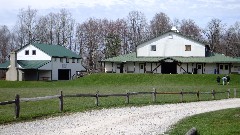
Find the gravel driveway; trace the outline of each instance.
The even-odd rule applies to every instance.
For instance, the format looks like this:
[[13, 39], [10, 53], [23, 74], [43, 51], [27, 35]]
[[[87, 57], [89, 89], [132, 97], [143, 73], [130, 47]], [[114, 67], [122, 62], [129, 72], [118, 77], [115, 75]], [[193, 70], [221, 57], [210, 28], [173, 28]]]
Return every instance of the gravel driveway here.
[[210, 101], [206, 101], [186, 103], [173, 104], [159, 105], [153, 105], [141, 107], [133, 107], [119, 108], [96, 110], [92, 111], [83, 113], [77, 113], [67, 116], [63, 116], [28, 122], [12, 124], [0, 126], [0, 135], [92, 135], [96, 134], [101, 135], [105, 134], [108, 135], [122, 135], [128, 134], [132, 135], [141, 134], [141, 135], [146, 134], [146, 135], [153, 134], [162, 134], [169, 129], [171, 125], [172, 125], [181, 119], [196, 114], [212, 111], [230, 108], [235, 108], [240, 107], [240, 99], [236, 98], [234, 99], [229, 99]]

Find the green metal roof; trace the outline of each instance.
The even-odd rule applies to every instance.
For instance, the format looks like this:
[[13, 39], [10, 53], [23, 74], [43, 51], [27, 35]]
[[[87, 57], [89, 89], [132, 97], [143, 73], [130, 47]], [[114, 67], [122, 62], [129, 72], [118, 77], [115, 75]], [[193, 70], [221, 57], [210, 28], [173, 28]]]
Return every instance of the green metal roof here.
[[204, 63], [240, 63], [240, 59], [235, 58], [219, 54], [215, 53], [212, 54], [212, 55], [205, 57], [175, 57], [177, 56], [171, 57], [137, 57], [136, 52], [128, 54], [124, 55], [121, 55], [116, 57], [110, 58], [101, 61], [106, 62], [115, 62], [119, 63], [124, 62], [158, 62], [162, 60], [170, 58], [176, 61], [184, 63], [197, 63], [195, 62]]
[[4, 63], [0, 63], [0, 69], [7, 69], [10, 64], [10, 61], [5, 61]]
[[70, 50], [66, 48], [63, 46], [59, 45], [55, 45], [41, 44], [33, 43], [32, 45], [36, 47], [44, 52], [49, 55], [55, 57], [64, 57], [75, 58], [79, 58], [81, 57]]
[[[49, 60], [18, 60], [17, 63], [24, 69], [37, 69], [41, 67], [50, 62]], [[7, 69], [10, 64], [10, 61], [6, 61], [5, 63], [0, 63], [0, 69]]]
[[37, 69], [41, 67], [50, 62], [49, 60], [18, 60], [17, 63], [24, 69]]

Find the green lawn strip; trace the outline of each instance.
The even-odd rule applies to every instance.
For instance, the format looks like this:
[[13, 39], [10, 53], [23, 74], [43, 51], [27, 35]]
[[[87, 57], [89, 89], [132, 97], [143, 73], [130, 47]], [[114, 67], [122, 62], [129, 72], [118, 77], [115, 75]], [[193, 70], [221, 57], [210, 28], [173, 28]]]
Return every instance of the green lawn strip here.
[[[231, 97], [233, 97], [233, 88], [240, 88], [239, 86], [240, 75], [231, 75], [231, 80], [230, 85], [227, 86], [217, 85], [216, 80], [216, 75], [171, 75], [149, 74], [93, 74], [75, 80], [67, 81], [54, 81], [50, 82], [38, 81], [26, 81], [20, 82], [0, 81], [0, 102], [3, 101], [14, 100], [15, 95], [19, 94], [21, 98], [29, 98], [56, 95], [60, 94], [60, 91], [63, 91], [63, 95], [67, 95], [85, 93], [85, 94], [89, 93], [94, 94], [99, 90], [99, 94], [109, 94], [133, 92], [152, 92], [154, 87], [158, 92], [172, 92], [189, 91], [193, 92], [202, 91], [204, 92], [213, 90], [220, 91], [226, 91], [227, 89], [231, 89]], [[156, 103], [152, 102], [152, 95], [134, 95], [130, 96], [130, 104], [126, 104], [126, 97], [99, 97], [99, 107], [96, 107], [94, 97], [82, 98], [84, 97], [68, 98], [64, 98], [64, 113], [59, 112], [59, 99], [55, 99], [33, 102], [24, 102], [20, 103], [21, 106], [20, 119], [14, 119], [14, 105], [10, 105], [0, 106], [0, 124], [25, 120], [30, 120], [43, 117], [47, 117], [55, 115], [61, 115], [74, 112], [83, 112], [88, 110], [114, 107], [137, 106], [155, 104], [178, 103], [181, 101], [181, 95], [177, 94], [178, 95], [157, 95]], [[184, 95], [183, 98], [184, 102], [193, 102], [197, 101], [197, 95]], [[212, 100], [212, 95], [208, 94], [200, 94], [200, 100]], [[215, 99], [220, 99], [227, 98], [227, 93], [222, 94], [217, 94]]]
[[182, 120], [172, 127], [172, 129], [166, 134], [173, 135], [182, 135], [186, 133], [187, 131], [193, 127], [196, 127], [199, 134], [204, 135], [239, 135], [240, 133], [240, 108], [235, 108], [237, 109], [230, 109], [217, 111], [200, 114], [189, 117]]

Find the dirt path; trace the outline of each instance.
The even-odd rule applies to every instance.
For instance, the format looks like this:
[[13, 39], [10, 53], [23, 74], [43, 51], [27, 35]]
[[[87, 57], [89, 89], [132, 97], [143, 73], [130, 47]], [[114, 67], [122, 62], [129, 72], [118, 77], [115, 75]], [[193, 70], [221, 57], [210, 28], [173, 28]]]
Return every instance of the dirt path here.
[[68, 116], [56, 117], [43, 120], [38, 120], [31, 122], [27, 122], [0, 126], [0, 135], [11, 135], [15, 134], [20, 135], [27, 135], [25, 134], [34, 135], [88, 135], [92, 135], [96, 134], [101, 135], [105, 134], [108, 135], [130, 134], [128, 135], [147, 134], [161, 134], [167, 131], [170, 127], [172, 125], [181, 119], [196, 114], [212, 111], [230, 108], [235, 108], [240, 107], [240, 99], [227, 99], [223, 100], [211, 101], [206, 101], [187, 103], [174, 104], [158, 105], [153, 105], [141, 107], [133, 107], [110, 109], [106, 109], [74, 114]]

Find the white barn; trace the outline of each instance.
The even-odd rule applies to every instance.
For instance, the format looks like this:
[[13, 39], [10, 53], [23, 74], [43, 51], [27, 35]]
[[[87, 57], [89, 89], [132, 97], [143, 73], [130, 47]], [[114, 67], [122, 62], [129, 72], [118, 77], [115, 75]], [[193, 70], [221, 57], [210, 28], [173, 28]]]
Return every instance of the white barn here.
[[185, 73], [200, 74], [221, 74], [240, 73], [240, 59], [234, 58], [211, 52], [209, 46], [191, 38], [185, 36], [176, 31], [171, 30], [157, 37], [144, 42], [140, 44], [136, 47], [136, 52], [107, 59], [100, 61], [105, 73], [151, 73], [174, 74], [181, 74]]
[[0, 69], [5, 70], [6, 70], [6, 80], [16, 81], [31, 80], [70, 80], [74, 78], [81, 72], [87, 71], [86, 70], [81, 64], [81, 60], [82, 60], [80, 56], [76, 54], [62, 46], [58, 45], [37, 44], [33, 43], [35, 44], [30, 44], [25, 46], [17, 51], [10, 54], [10, 63], [8, 60], [6, 63], [0, 64]]

